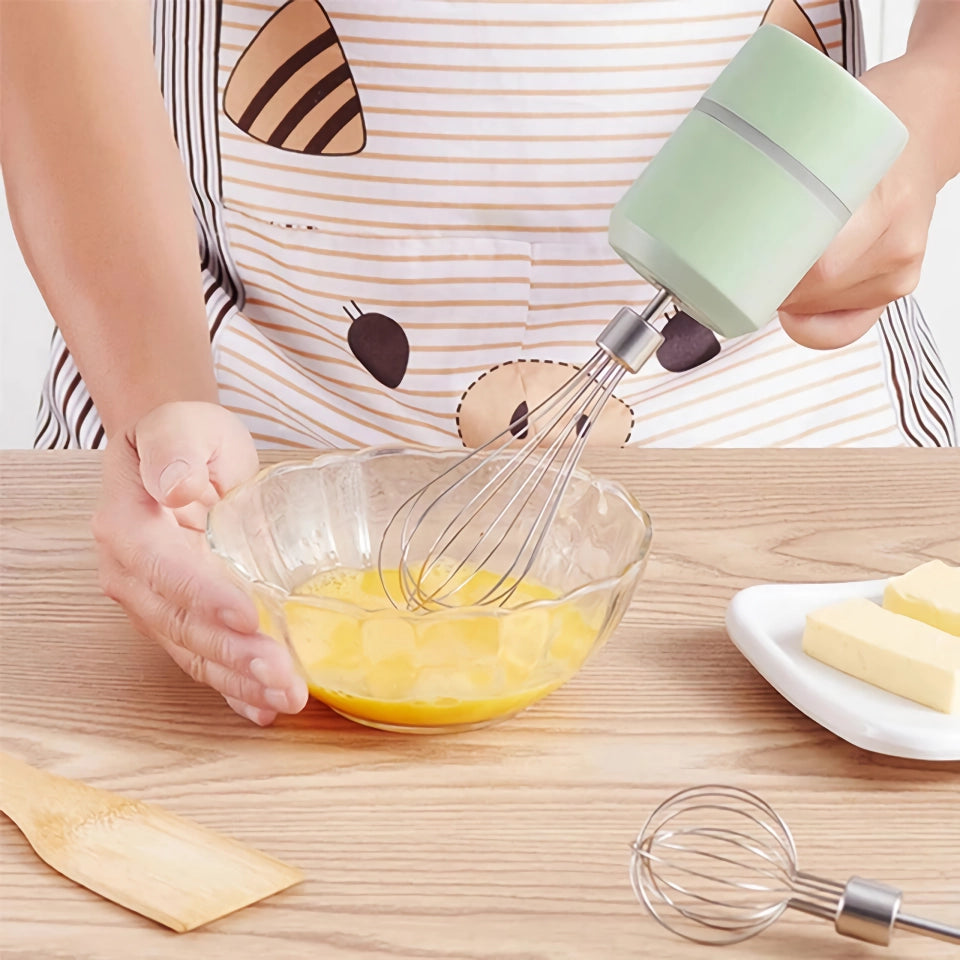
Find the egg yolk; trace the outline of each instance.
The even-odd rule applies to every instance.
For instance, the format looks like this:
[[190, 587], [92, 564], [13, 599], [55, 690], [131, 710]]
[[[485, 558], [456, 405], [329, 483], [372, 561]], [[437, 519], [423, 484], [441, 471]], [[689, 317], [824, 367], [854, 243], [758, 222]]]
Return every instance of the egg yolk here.
[[[391, 606], [377, 570], [337, 570], [313, 577], [297, 588], [284, 604], [287, 634], [305, 671], [312, 694], [342, 714], [362, 722], [393, 728], [451, 728], [480, 724], [515, 714], [560, 686], [580, 668], [595, 643], [605, 611], [574, 602], [525, 609], [519, 605], [535, 600], [555, 598], [558, 594], [537, 583], [521, 580], [514, 594], [511, 609], [493, 615], [488, 608], [471, 607], [420, 616], [404, 616]], [[499, 575], [483, 570], [471, 577], [472, 596], [479, 596], [495, 584]], [[347, 613], [315, 599], [345, 602], [357, 609]], [[384, 573], [396, 583], [396, 570]]]

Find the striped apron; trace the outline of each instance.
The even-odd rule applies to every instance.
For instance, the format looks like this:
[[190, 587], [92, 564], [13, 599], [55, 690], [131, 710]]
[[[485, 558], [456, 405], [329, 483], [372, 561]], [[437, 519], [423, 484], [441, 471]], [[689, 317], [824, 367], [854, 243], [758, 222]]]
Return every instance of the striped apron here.
[[[158, 72], [193, 192], [213, 356], [222, 402], [242, 416], [260, 447], [286, 448], [414, 442], [443, 446], [475, 445], [507, 427], [523, 404], [531, 409], [591, 355], [595, 336], [620, 305], [644, 304], [653, 292], [606, 245], [608, 212], [713, 79], [764, 19], [787, 27], [857, 74], [864, 68], [859, 16], [854, 0], [408, 0], [155, 0], [155, 47]], [[752, 336], [723, 343], [681, 314], [670, 321], [658, 359], [622, 381], [591, 437], [607, 443], [655, 446], [945, 446], [957, 442], [952, 398], [931, 334], [912, 298], [892, 303], [873, 330], [849, 347], [820, 353], [795, 345], [775, 322]], [[55, 335], [36, 439], [42, 447], [102, 447], [105, 433], [62, 337]]]

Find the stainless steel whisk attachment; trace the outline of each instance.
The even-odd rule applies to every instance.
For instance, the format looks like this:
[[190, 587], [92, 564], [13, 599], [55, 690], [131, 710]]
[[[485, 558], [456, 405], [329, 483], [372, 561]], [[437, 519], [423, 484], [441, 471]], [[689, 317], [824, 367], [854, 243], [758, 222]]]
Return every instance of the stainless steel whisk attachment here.
[[845, 885], [798, 870], [796, 849], [789, 828], [771, 806], [752, 793], [735, 787], [710, 785], [684, 790], [670, 797], [653, 811], [633, 845], [631, 880], [636, 894], [660, 924], [678, 935], [702, 944], [720, 945], [740, 942], [765, 930], [789, 908], [833, 921], [837, 933], [874, 944], [889, 945], [894, 929], [901, 929], [960, 945], [960, 929], [903, 913], [901, 891], [886, 885], [853, 876]]
[[[660, 289], [642, 312], [623, 307], [597, 338], [597, 351], [565, 384], [531, 410], [515, 416], [512, 423], [489, 441], [470, 452], [420, 489], [401, 506], [386, 528], [380, 547], [379, 566], [384, 588], [395, 606], [408, 609], [430, 609], [468, 604], [506, 604], [540, 552], [597, 418], [626, 372], [637, 372], [656, 352], [665, 339], [653, 323], [671, 306], [672, 294]], [[495, 571], [494, 582], [477, 589], [476, 574], [483, 569]], [[399, 588], [383, 574], [396, 563], [399, 573]]]

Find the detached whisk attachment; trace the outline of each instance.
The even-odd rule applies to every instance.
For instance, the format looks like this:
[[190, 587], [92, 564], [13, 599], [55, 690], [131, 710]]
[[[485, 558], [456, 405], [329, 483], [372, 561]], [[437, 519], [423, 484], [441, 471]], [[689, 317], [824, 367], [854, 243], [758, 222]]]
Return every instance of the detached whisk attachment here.
[[[625, 373], [639, 371], [664, 340], [651, 321], [661, 316], [671, 303], [671, 294], [661, 289], [641, 314], [623, 307], [597, 339], [598, 350], [578, 372], [538, 406], [518, 416], [508, 428], [458, 461], [408, 499], [389, 522], [380, 546], [379, 566], [384, 588], [396, 607], [431, 609], [469, 604], [506, 604], [535, 563], [594, 424]], [[399, 597], [396, 584], [383, 573], [396, 564], [399, 571]]]
[[762, 932], [790, 908], [833, 921], [837, 933], [874, 944], [888, 945], [894, 929], [902, 929], [960, 945], [960, 929], [902, 913], [900, 890], [854, 876], [845, 885], [797, 870], [797, 853], [788, 827], [769, 804], [748, 791], [728, 786], [705, 786], [677, 792], [653, 811], [633, 845], [631, 880], [636, 894], [659, 923], [676, 934], [702, 944], [720, 945], [740, 942]]

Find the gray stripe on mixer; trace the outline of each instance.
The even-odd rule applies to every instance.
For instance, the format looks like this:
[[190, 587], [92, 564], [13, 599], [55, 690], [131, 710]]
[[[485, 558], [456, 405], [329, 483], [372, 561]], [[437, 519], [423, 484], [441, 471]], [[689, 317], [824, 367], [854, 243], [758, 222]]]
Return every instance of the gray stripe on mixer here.
[[851, 217], [851, 211], [829, 187], [805, 166], [788, 152], [747, 121], [723, 105], [704, 97], [696, 104], [695, 109], [718, 121], [776, 163], [805, 188], [843, 224]]

